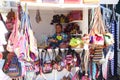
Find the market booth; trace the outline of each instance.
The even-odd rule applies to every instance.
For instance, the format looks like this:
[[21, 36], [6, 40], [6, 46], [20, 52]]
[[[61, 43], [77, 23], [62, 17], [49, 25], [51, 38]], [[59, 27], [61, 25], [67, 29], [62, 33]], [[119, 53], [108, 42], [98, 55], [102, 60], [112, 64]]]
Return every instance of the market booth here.
[[[107, 29], [106, 28], [103, 20], [99, 3], [99, 0], [36, 0], [22, 0], [20, 1], [22, 2], [17, 5], [12, 5], [17, 7], [12, 9], [9, 13], [13, 14], [12, 15], [16, 14], [15, 16], [9, 17], [9, 14], [7, 14], [7, 18], [5, 24], [6, 27], [9, 33], [8, 37], [9, 38], [5, 41], [8, 42], [2, 45], [6, 45], [5, 51], [6, 50], [9, 52], [7, 56], [4, 64], [2, 69], [11, 79], [30, 80], [83, 80], [88, 79], [86, 80], [95, 79], [106, 79], [108, 78], [107, 71], [109, 71], [108, 66], [108, 62], [114, 58], [114, 54], [113, 49], [114, 39], [112, 33]], [[56, 35], [56, 37], [51, 36], [56, 32], [57, 28], [54, 26], [58, 26], [56, 25], [61, 26], [62, 24], [62, 29], [61, 31], [66, 34], [64, 35]], [[54, 43], [55, 46], [51, 46], [51, 39], [54, 39], [58, 41]], [[114, 76], [113, 70], [111, 70], [110, 74]], [[63, 40], [66, 36], [67, 34], [67, 40]], [[56, 44], [59, 44], [59, 45], [56, 46]], [[10, 21], [9, 23], [9, 19], [11, 19]], [[56, 43], [60, 41], [60, 43]]]

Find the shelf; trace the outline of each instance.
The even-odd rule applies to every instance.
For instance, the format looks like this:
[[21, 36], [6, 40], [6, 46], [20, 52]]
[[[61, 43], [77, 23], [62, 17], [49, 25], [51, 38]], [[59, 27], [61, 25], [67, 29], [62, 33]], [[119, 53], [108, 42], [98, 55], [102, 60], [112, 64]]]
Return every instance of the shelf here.
[[[57, 3], [59, 4], [51, 3], [41, 3], [31, 2], [27, 2], [27, 6], [28, 6], [29, 9], [34, 9], [32, 10], [38, 9], [51, 10], [70, 10], [68, 9], [72, 10], [76, 10], [77, 8], [77, 10], [83, 8], [94, 8], [100, 6], [97, 4], [81, 4], [83, 3], [77, 4], [63, 4]], [[24, 5], [26, 2], [22, 2], [20, 3]]]

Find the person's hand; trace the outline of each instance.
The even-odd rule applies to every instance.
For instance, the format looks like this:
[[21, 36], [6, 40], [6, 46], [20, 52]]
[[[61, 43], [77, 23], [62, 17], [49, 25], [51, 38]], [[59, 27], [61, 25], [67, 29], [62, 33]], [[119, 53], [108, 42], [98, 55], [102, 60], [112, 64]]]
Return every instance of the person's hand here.
[[50, 43], [51, 42], [57, 43], [58, 41], [54, 39], [49, 39]]

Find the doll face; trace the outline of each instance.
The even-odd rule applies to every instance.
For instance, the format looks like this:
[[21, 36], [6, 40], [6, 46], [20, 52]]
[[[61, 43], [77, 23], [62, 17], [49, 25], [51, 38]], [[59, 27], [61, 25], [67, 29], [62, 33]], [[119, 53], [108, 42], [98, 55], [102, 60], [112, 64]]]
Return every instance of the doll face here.
[[58, 25], [54, 28], [56, 29], [56, 33], [61, 33], [62, 31], [62, 30], [61, 26]]

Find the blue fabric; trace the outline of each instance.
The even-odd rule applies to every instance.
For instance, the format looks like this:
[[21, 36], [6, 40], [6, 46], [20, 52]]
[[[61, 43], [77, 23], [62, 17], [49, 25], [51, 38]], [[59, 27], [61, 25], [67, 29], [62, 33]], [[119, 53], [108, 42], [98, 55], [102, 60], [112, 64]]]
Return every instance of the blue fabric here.
[[52, 39], [58, 40], [58, 42], [56, 43], [52, 42], [51, 41], [50, 46], [56, 48], [54, 47], [59, 47], [59, 45], [63, 42], [67, 41], [67, 35], [65, 33], [61, 33], [60, 36], [63, 38], [60, 40], [57, 39], [57, 34], [55, 33], [52, 37]]

